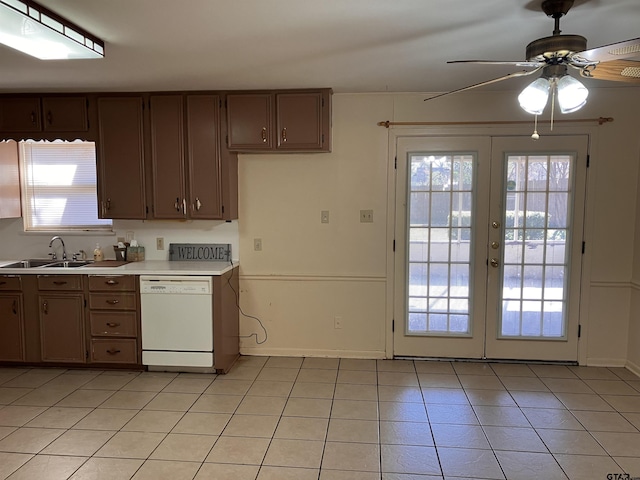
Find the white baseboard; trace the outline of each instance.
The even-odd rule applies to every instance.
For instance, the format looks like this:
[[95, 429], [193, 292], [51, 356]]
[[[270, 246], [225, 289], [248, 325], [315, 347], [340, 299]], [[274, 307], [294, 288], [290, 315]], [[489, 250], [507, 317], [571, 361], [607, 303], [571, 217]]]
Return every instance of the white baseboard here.
[[241, 347], [239, 352], [243, 355], [268, 356], [281, 356], [304, 357], [337, 358], [383, 359], [386, 358], [384, 351], [363, 351], [341, 350], [304, 349], [286, 348], [271, 348], [249, 347]]
[[615, 358], [587, 358], [586, 366], [603, 367], [625, 367], [628, 363], [625, 359]]
[[625, 367], [626, 365], [626, 368], [636, 375], [638, 375], [640, 378], [640, 365], [638, 365], [632, 362], [628, 361], [627, 361]]

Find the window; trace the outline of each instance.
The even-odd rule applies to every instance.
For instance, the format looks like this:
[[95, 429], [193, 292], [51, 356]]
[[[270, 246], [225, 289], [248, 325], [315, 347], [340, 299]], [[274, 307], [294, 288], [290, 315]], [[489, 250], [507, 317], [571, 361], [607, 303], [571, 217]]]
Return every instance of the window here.
[[96, 230], [112, 230], [112, 221], [108, 219], [98, 219], [97, 206], [95, 143], [82, 141], [67, 142], [24, 141], [18, 146], [22, 171], [22, 187], [24, 227], [25, 231]]

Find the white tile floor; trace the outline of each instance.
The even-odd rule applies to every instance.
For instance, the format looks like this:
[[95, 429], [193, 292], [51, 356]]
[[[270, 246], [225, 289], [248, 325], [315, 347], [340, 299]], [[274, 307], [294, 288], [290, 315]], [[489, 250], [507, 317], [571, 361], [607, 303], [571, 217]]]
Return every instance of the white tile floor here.
[[242, 357], [227, 376], [210, 375], [50, 369], [0, 368], [0, 479], [57, 480], [65, 479], [288, 480], [570, 479], [640, 478], [640, 379], [625, 369], [484, 363], [261, 357]]

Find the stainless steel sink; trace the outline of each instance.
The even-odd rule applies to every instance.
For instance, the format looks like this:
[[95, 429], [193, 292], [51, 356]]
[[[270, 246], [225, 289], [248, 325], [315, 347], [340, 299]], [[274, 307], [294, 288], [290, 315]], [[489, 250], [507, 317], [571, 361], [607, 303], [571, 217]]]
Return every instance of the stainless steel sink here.
[[49, 263], [41, 266], [45, 268], [76, 268], [85, 266], [94, 262], [90, 261], [58, 261], [60, 262]]
[[5, 265], [0, 268], [29, 268], [40, 267], [45, 266], [54, 262], [53, 260], [49, 259], [25, 259], [20, 261]]

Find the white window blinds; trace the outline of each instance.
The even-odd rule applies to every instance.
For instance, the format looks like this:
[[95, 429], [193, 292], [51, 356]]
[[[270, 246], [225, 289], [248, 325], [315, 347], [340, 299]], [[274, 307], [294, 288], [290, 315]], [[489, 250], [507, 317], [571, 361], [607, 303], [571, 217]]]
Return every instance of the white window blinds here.
[[95, 143], [82, 141], [68, 142], [25, 141], [20, 143], [20, 155], [22, 168], [24, 231], [97, 230], [111, 230], [112, 221], [108, 219], [99, 219], [97, 209], [96, 170]]

